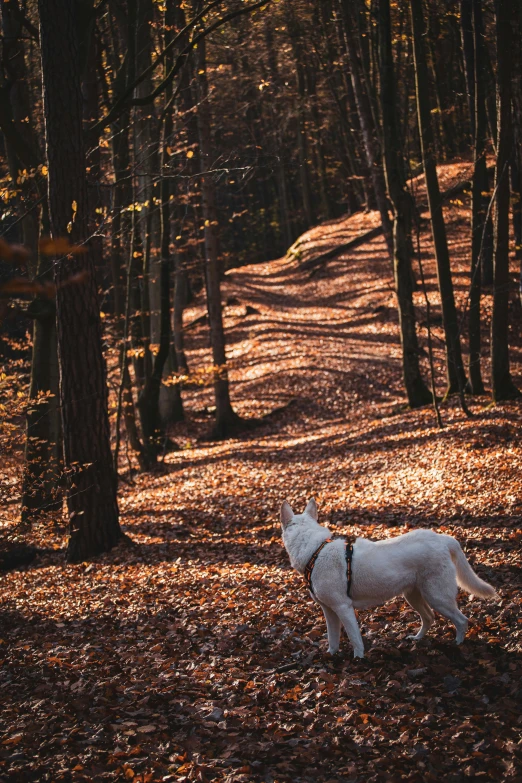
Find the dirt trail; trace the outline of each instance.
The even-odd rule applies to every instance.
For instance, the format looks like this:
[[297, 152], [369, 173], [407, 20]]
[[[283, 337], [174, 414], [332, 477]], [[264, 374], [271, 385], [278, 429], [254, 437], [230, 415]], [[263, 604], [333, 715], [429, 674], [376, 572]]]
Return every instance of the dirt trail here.
[[[224, 289], [233, 403], [243, 417], [267, 417], [261, 426], [225, 443], [207, 443], [198, 439], [211, 425], [212, 388], [191, 382], [184, 391], [188, 419], [171, 432], [181, 449], [166, 456], [163, 474], [136, 477], [134, 484], [121, 486], [122, 525], [140, 547], [115, 551], [91, 564], [64, 566], [60, 553], [46, 556], [30, 568], [3, 576], [0, 649], [4, 658], [0, 676], [4, 733], [0, 746], [0, 780], [48, 780], [221, 781], [245, 783], [430, 780], [517, 779], [521, 693], [519, 559], [522, 522], [520, 404], [487, 408], [487, 397], [471, 403], [476, 417], [468, 421], [453, 400], [443, 408], [444, 430], [437, 430], [433, 410], [406, 411], [400, 380], [400, 352], [391, 270], [380, 238], [328, 263], [312, 280], [292, 256], [229, 272]], [[418, 623], [401, 599], [359, 617], [370, 655], [354, 663], [345, 637], [340, 658], [327, 657], [324, 622], [281, 550], [277, 508], [286, 497], [300, 510], [312, 494], [318, 500], [320, 516], [337, 534], [385, 537], [423, 524], [454, 534], [462, 541], [479, 574], [500, 589], [501, 605], [460, 598], [473, 624], [463, 647], [454, 647], [454, 630], [439, 618], [428, 638], [418, 646], [405, 638]], [[466, 300], [467, 224], [463, 205], [449, 206], [451, 248], [459, 304]], [[303, 239], [319, 249], [372, 225], [372, 214], [314, 229]], [[211, 363], [205, 326], [186, 332], [192, 381], [209, 379], [201, 369]], [[423, 247], [430, 297], [438, 302], [426, 223], [423, 224]], [[60, 547], [66, 531], [34, 530], [36, 540]], [[441, 329], [435, 326], [438, 387], [443, 392]], [[521, 384], [520, 347], [513, 351], [515, 376]], [[200, 301], [186, 314], [188, 323], [204, 311]], [[415, 294], [422, 322], [422, 294]]]

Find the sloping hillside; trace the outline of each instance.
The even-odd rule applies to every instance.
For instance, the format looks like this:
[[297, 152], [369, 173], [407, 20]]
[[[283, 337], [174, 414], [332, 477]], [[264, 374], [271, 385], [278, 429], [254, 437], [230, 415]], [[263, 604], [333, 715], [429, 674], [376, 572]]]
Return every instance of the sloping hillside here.
[[[517, 780], [520, 679], [520, 538], [522, 523], [520, 404], [489, 407], [487, 397], [471, 401], [473, 419], [467, 419], [453, 399], [441, 408], [445, 429], [438, 430], [432, 408], [406, 411], [401, 386], [400, 349], [390, 264], [380, 237], [326, 262], [312, 278], [302, 262], [375, 226], [376, 215], [368, 214], [313, 229], [298, 242], [299, 254], [229, 272], [223, 289], [234, 407], [243, 416], [263, 419], [258, 427], [220, 444], [200, 440], [211, 423], [208, 334], [203, 324], [186, 331], [191, 378], [184, 391], [187, 419], [170, 433], [181, 449], [166, 455], [163, 471], [121, 486], [122, 524], [139, 547], [115, 551], [91, 564], [65, 566], [59, 551], [3, 578], [0, 649], [5, 651], [0, 683], [5, 720], [12, 728], [0, 749], [0, 776], [6, 780], [78, 780], [302, 782], [496, 779]], [[346, 638], [339, 658], [328, 658], [323, 618], [289, 564], [280, 542], [278, 508], [285, 497], [300, 511], [311, 495], [318, 500], [320, 517], [336, 534], [386, 537], [422, 525], [456, 534], [479, 573], [501, 592], [500, 605], [461, 596], [461, 605], [473, 623], [463, 647], [454, 646], [454, 630], [440, 618], [424, 643], [406, 640], [418, 622], [402, 599], [359, 616], [369, 654], [354, 663]], [[468, 213], [460, 202], [448, 206], [449, 232], [458, 303], [462, 312], [467, 294]], [[440, 319], [426, 215], [422, 223], [423, 259], [433, 311], [438, 389], [444, 391]], [[65, 530], [34, 529], [35, 541], [60, 548]], [[421, 344], [427, 347], [423, 294], [417, 291]], [[515, 378], [521, 385], [520, 341], [513, 350]], [[203, 300], [185, 314], [189, 325], [204, 312]]]

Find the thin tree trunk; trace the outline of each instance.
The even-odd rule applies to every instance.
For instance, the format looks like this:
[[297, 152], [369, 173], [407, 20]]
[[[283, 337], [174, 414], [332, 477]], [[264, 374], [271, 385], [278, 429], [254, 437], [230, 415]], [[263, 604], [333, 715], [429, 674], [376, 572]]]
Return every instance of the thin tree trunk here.
[[475, 47], [473, 27], [473, 10], [474, 0], [460, 0], [460, 18], [461, 38], [466, 86], [467, 99], [471, 132], [471, 138], [475, 140], [475, 115], [476, 111], [475, 96]]
[[54, 277], [56, 288], [57, 326], [65, 469], [68, 481], [67, 500], [70, 524], [70, 535], [67, 552], [68, 561], [76, 562], [108, 550], [122, 538], [118, 517], [115, 477], [110, 446], [106, 374], [101, 343], [101, 325], [96, 287], [94, 262], [88, 242], [88, 206], [84, 143], [82, 129], [82, 103], [78, 29], [78, 0], [39, 0], [40, 32], [48, 173], [51, 234], [54, 239], [69, 238], [71, 242], [81, 244], [85, 253], [56, 258], [54, 265]]
[[463, 364], [457, 315], [455, 303], [448, 246], [434, 152], [434, 141], [429, 98], [429, 82], [424, 40], [425, 28], [422, 5], [422, 0], [410, 0], [416, 87], [419, 132], [430, 214], [436, 261], [446, 345], [446, 356], [448, 385], [447, 394], [464, 392], [466, 380]]
[[[28, 306], [28, 314], [34, 319], [31, 376], [26, 424], [26, 437], [21, 516], [22, 522], [30, 523], [51, 511], [60, 510], [62, 503], [62, 493], [60, 482], [63, 467], [60, 451], [60, 417], [58, 400], [59, 392], [59, 375], [56, 330], [56, 308], [54, 302], [45, 297], [38, 297]], [[44, 282], [52, 277], [49, 259], [39, 258], [37, 280]]]
[[492, 395], [495, 402], [520, 397], [520, 392], [511, 379], [509, 355], [509, 212], [510, 200], [509, 165], [512, 152], [513, 136], [511, 100], [512, 96], [511, 80], [513, 75], [512, 68], [512, 48], [515, 43], [513, 39], [512, 31], [515, 24], [515, 0], [497, 0], [496, 5], [497, 85], [497, 158], [495, 172], [496, 205], [494, 231], [494, 284], [491, 335]]
[[[30, 523], [49, 511], [59, 509], [61, 505], [61, 490], [59, 483], [62, 471], [60, 441], [58, 367], [54, 302], [45, 297], [36, 297], [26, 311], [33, 320], [33, 338], [29, 400], [26, 418], [26, 437], [21, 512], [22, 522]], [[8, 80], [5, 86], [5, 100], [9, 107], [9, 115], [3, 122], [10, 121], [22, 147], [30, 150], [34, 163], [40, 160], [40, 152], [34, 128], [33, 113], [28, 86], [28, 74], [25, 55], [23, 28], [18, 0], [1, 0], [0, 5], [2, 28], [2, 66]], [[19, 183], [19, 174], [28, 164], [26, 160], [19, 158], [19, 149], [7, 132], [5, 136], [10, 173], [14, 188], [22, 192], [18, 206], [22, 215], [21, 221], [23, 242], [30, 252], [31, 259], [38, 259], [35, 269], [30, 270], [40, 283], [53, 279], [50, 260], [38, 256], [39, 212], [45, 224], [47, 208], [46, 199], [39, 210], [32, 190], [35, 182], [37, 194], [44, 191], [42, 180], [38, 176], [35, 180]]]
[[307, 89], [306, 76], [304, 68], [305, 56], [301, 46], [299, 25], [291, 1], [286, 0], [285, 7], [286, 20], [294, 58], [297, 87], [296, 109], [297, 143], [299, 162], [299, 171], [303, 209], [307, 229], [314, 224], [316, 216], [312, 201], [312, 196], [308, 163], [308, 141], [306, 129], [306, 115]]
[[522, 4], [519, 4], [517, 23], [515, 30], [515, 40], [518, 44], [514, 50], [514, 60], [515, 76], [513, 80], [513, 113], [514, 139], [511, 169], [511, 176], [513, 196], [512, 203], [513, 225], [515, 240], [515, 255], [519, 276], [519, 301], [522, 306], [522, 39]]
[[212, 158], [211, 124], [208, 85], [206, 75], [206, 49], [204, 40], [198, 44], [197, 60], [199, 99], [197, 114], [201, 165], [201, 195], [204, 226], [205, 274], [210, 332], [214, 369], [214, 389], [216, 408], [216, 415], [213, 436], [217, 438], [225, 438], [239, 426], [240, 419], [231, 407], [228, 374], [226, 363], [225, 342], [222, 313], [217, 234], [217, 225], [214, 187], [210, 170]]
[[421, 376], [419, 364], [419, 349], [416, 330], [416, 323], [412, 292], [412, 260], [413, 254], [412, 237], [412, 217], [414, 206], [412, 198], [407, 189], [403, 163], [400, 154], [396, 109], [396, 93], [391, 36], [390, 5], [388, 0], [380, 0], [378, 14], [379, 24], [380, 84], [380, 100], [383, 125], [384, 155], [386, 180], [394, 211], [393, 248], [393, 267], [398, 305], [403, 365], [403, 378], [409, 404], [413, 408], [432, 402], [432, 396]]
[[519, 272], [519, 298], [522, 303], [522, 157], [520, 149], [520, 144], [515, 144], [512, 157], [510, 169], [511, 177], [511, 188], [513, 196], [512, 201], [512, 213], [513, 229], [515, 244], [515, 256]]
[[[138, 176], [138, 188], [137, 201], [141, 203], [140, 220], [140, 228], [144, 254], [143, 260], [142, 312], [145, 349], [148, 353], [150, 343], [156, 346], [160, 343], [161, 319], [161, 256], [160, 245], [161, 241], [160, 212], [157, 203], [159, 196], [159, 178], [160, 158], [159, 153], [160, 127], [155, 104], [135, 108], [135, 124], [134, 153]], [[150, 66], [154, 49], [154, 43], [152, 34], [155, 17], [155, 5], [153, 0], [133, 0], [136, 5], [136, 24], [134, 32], [136, 39], [136, 75], [140, 73]], [[150, 93], [153, 87], [151, 78], [147, 78], [136, 88], [136, 97], [140, 98]], [[145, 361], [146, 381], [152, 371], [152, 361]]]
[[384, 174], [378, 146], [377, 131], [373, 119], [370, 99], [361, 76], [361, 69], [351, 28], [352, 24], [349, 0], [340, 0], [344, 26], [344, 35], [350, 66], [350, 72], [359, 118], [367, 161], [371, 176], [376, 201], [390, 258], [394, 257], [392, 224], [389, 216]]
[[174, 302], [173, 313], [173, 330], [176, 355], [179, 369], [185, 373], [188, 373], [188, 364], [185, 352], [183, 325], [183, 312], [189, 300], [190, 293], [188, 276], [186, 271], [180, 267], [180, 260], [178, 256], [175, 274]]
[[126, 436], [131, 447], [137, 457], [140, 470], [145, 471], [151, 468], [147, 453], [140, 440], [136, 424], [134, 400], [129, 369], [128, 350], [130, 318], [132, 271], [134, 252], [136, 214], [133, 210], [129, 250], [129, 258], [126, 270], [126, 276], [125, 309], [124, 313], [116, 313], [121, 338], [120, 361], [120, 382], [116, 415], [114, 459], [114, 469], [118, 473], [120, 438], [120, 427], [122, 413], [125, 422]]
[[[122, 412], [125, 425], [126, 437], [138, 460], [140, 470], [144, 471], [149, 469], [149, 463], [138, 432], [127, 348], [130, 328], [131, 288], [133, 280], [136, 211], [132, 211], [132, 221], [128, 216], [128, 209], [133, 201], [133, 191], [130, 168], [129, 143], [129, 113], [125, 112], [117, 123], [112, 124], [112, 146], [114, 175], [115, 179], [114, 188], [113, 215], [111, 242], [111, 259], [114, 293], [114, 312], [117, 332], [120, 336], [122, 341], [120, 352], [120, 387], [116, 420], [116, 442], [114, 454], [114, 465], [117, 472], [118, 464], [120, 433], [120, 420]], [[128, 246], [128, 263], [124, 265], [124, 239], [130, 235]]]
[[474, 114], [472, 126], [474, 135], [474, 169], [472, 181], [471, 224], [472, 243], [471, 252], [471, 273], [469, 303], [469, 373], [468, 390], [473, 394], [484, 394], [484, 388], [481, 372], [481, 327], [480, 308], [481, 286], [481, 263], [489, 201], [487, 194], [488, 186], [488, 178], [486, 156], [486, 139], [487, 119], [485, 101], [485, 84], [484, 61], [481, 16], [481, 0], [472, 0], [473, 4], [472, 15], [474, 82], [473, 86]]
[[[159, 347], [155, 355], [151, 374], [145, 385], [138, 401], [143, 433], [149, 459], [152, 464], [156, 461], [160, 440], [165, 437], [165, 430], [160, 415], [160, 393], [164, 368], [169, 358], [174, 362], [173, 373], [178, 374], [177, 360], [175, 351], [171, 352], [171, 326], [170, 307], [171, 299], [170, 208], [170, 194], [169, 179], [164, 176], [167, 156], [167, 145], [173, 132], [172, 112], [168, 110], [164, 119], [163, 152], [162, 156], [160, 196], [161, 204], [161, 252], [160, 285], [161, 296], [160, 305], [160, 338]], [[183, 420], [183, 411], [179, 381], [170, 386], [170, 401], [169, 421]], [[173, 26], [173, 20], [166, 17], [165, 28], [170, 31]], [[172, 11], [171, 3], [166, 7]], [[169, 60], [165, 69], [169, 70]]]

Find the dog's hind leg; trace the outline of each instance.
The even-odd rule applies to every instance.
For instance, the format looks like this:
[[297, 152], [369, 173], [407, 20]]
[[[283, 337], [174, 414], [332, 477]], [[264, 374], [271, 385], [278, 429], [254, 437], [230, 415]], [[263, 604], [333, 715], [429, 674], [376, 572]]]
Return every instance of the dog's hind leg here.
[[323, 611], [326, 621], [329, 647], [328, 652], [333, 655], [339, 651], [341, 623], [340, 620], [334, 610], [321, 603], [321, 607]]
[[456, 626], [456, 643], [461, 644], [466, 634], [468, 626], [468, 620], [463, 613], [459, 610], [454, 596], [452, 595], [439, 593], [436, 589], [433, 590], [422, 588], [426, 599], [432, 608], [451, 621]]
[[354, 657], [364, 657], [364, 647], [358, 623], [353, 606], [347, 603], [336, 605], [336, 612], [345, 629], [354, 650]]
[[435, 620], [433, 611], [418, 589], [415, 587], [404, 593], [404, 597], [410, 606], [420, 615], [421, 621], [421, 627], [416, 635], [407, 635], [407, 639], [419, 640], [423, 638]]

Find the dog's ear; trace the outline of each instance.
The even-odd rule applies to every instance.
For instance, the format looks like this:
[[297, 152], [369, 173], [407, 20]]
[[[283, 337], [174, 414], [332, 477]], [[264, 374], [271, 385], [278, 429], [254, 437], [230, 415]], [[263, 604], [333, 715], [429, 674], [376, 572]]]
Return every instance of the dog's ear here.
[[308, 503], [305, 510], [305, 514], [310, 516], [317, 521], [318, 517], [318, 511], [316, 502], [313, 497]]
[[289, 523], [293, 519], [294, 513], [289, 503], [285, 500], [282, 505], [280, 511], [281, 522], [284, 529]]

